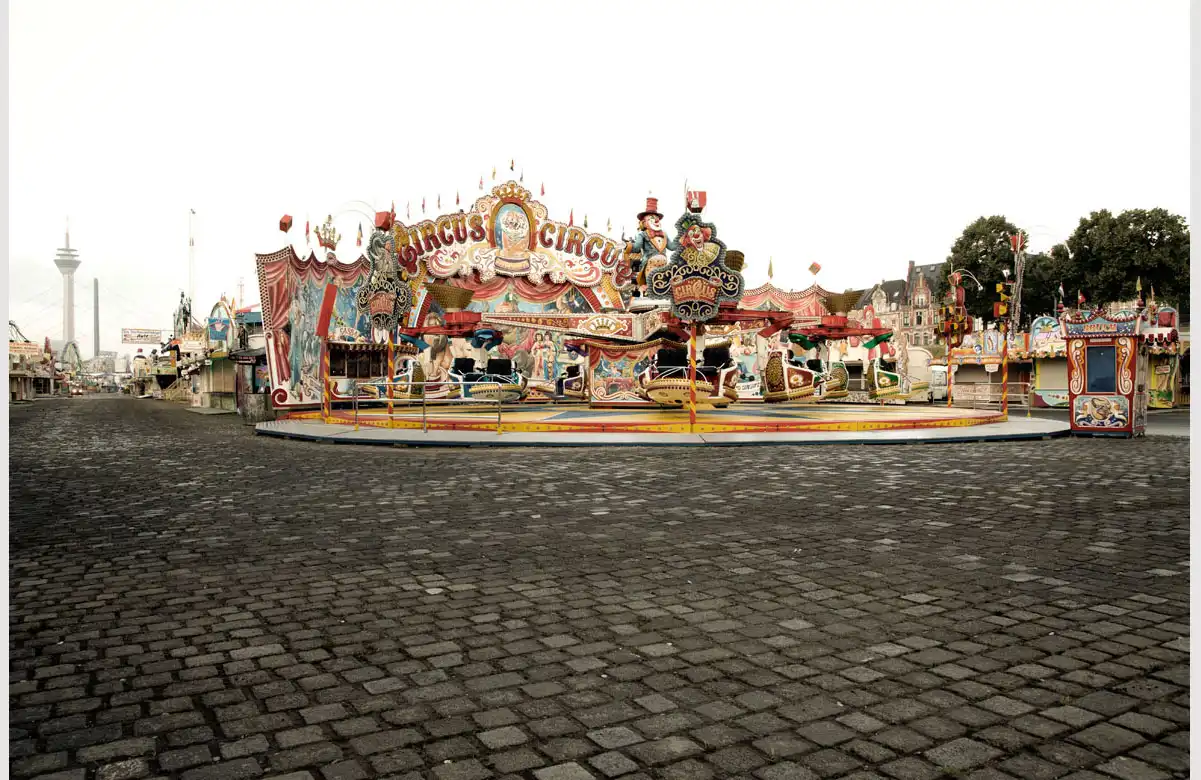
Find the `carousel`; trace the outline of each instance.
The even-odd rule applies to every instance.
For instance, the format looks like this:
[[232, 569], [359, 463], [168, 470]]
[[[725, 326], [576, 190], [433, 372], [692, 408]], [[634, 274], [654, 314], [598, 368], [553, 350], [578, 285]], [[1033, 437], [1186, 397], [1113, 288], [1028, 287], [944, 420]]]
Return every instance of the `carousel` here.
[[[772, 305], [772, 295], [744, 289], [742, 252], [729, 249], [705, 214], [707, 193], [690, 190], [669, 234], [654, 196], [637, 215], [637, 233], [617, 240], [574, 223], [555, 220], [518, 180], [484, 190], [469, 207], [431, 219], [399, 219], [396, 209], [360, 214], [356, 231], [357, 260], [341, 263], [336, 254], [343, 241], [331, 215], [312, 233], [323, 256], [300, 257], [292, 245], [257, 258], [271, 403], [286, 418], [356, 426], [443, 429], [660, 431], [853, 430], [971, 425], [994, 421], [994, 415], [956, 410], [914, 410], [894, 405], [905, 398], [928, 396], [928, 385], [907, 375], [904, 360], [886, 364], [883, 353], [892, 334], [876, 321], [865, 324], [851, 319], [833, 294], [794, 295], [785, 305]], [[848, 343], [878, 353], [863, 369], [867, 406], [849, 405]], [[289, 234], [294, 220], [284, 215], [278, 227]]]

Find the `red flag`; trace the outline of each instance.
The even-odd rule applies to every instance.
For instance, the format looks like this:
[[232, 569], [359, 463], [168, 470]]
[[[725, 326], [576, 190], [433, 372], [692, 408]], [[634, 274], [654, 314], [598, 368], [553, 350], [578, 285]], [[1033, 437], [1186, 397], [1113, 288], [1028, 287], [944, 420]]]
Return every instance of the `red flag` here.
[[540, 194], [541, 196], [545, 196], [545, 187], [543, 182], [541, 185]]
[[574, 210], [572, 207], [569, 217], [569, 226], [573, 226], [574, 224]]
[[456, 191], [456, 199], [455, 203], [457, 207], [460, 203], [460, 200], [459, 193], [460, 192]]
[[362, 229], [362, 225], [360, 223], [358, 230], [356, 240], [356, 246], [361, 246], [362, 244], [363, 233]]
[[1083, 306], [1086, 301], [1085, 297], [1082, 292], [1083, 291], [1078, 290], [1078, 305]]
[[484, 185], [484, 179], [482, 175], [481, 176], [479, 182], [479, 189], [483, 191]]
[[309, 240], [310, 234], [310, 223], [308, 218], [306, 215], [306, 221], [305, 234], [306, 242], [310, 241]]

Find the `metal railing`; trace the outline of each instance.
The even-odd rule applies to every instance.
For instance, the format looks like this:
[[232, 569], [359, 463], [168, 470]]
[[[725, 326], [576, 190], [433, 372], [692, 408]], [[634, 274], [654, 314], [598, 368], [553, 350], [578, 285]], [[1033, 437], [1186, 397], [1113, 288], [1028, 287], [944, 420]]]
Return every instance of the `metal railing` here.
[[[952, 404], [956, 406], [969, 406], [974, 409], [1001, 405], [1002, 383], [968, 383], [956, 382], [952, 389]], [[1008, 398], [1010, 406], [1030, 408], [1031, 382], [1008, 382]]]
[[[353, 422], [356, 432], [359, 428], [359, 409], [361, 400], [369, 400], [374, 404], [392, 407], [385, 413], [390, 424], [395, 419], [395, 406], [410, 408], [420, 400], [422, 433], [428, 432], [428, 405], [435, 405], [483, 405], [496, 404], [496, 431], [499, 436], [502, 432], [502, 412], [505, 401], [500, 398], [494, 400], [461, 395], [457, 398], [443, 398], [431, 399], [425, 390], [426, 386], [454, 387], [461, 388], [483, 384], [499, 384], [494, 380], [479, 380], [471, 382], [453, 382], [445, 381], [361, 382], [354, 380], [351, 389], [353, 396]], [[377, 398], [363, 398], [359, 392], [360, 385], [382, 388], [382, 394]], [[405, 397], [388, 399], [386, 393], [388, 387], [397, 388], [404, 388]], [[410, 389], [418, 386], [422, 388], [420, 399], [410, 396]]]

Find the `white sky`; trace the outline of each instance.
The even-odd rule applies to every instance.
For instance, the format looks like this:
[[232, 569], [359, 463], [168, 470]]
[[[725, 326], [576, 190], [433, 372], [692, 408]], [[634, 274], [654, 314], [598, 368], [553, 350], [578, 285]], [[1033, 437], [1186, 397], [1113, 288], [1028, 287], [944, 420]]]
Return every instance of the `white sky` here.
[[[120, 342], [120, 327], [169, 327], [174, 306], [187, 283], [188, 209], [196, 209], [196, 310], [204, 313], [244, 277], [248, 301], [258, 301], [252, 254], [283, 247], [279, 216], [294, 215], [293, 241], [301, 242], [306, 214], [315, 225], [351, 199], [418, 212], [422, 196], [451, 212], [456, 189], [468, 201], [495, 164], [501, 181], [512, 157], [533, 192], [545, 181], [551, 218], [588, 217], [591, 229], [631, 230], [650, 190], [672, 222], [681, 210], [684, 184], [709, 191], [707, 213], [729, 247], [746, 252], [748, 286], [762, 283], [771, 256], [777, 285], [800, 289], [813, 281], [806, 267], [818, 260], [820, 284], [835, 291], [902, 276], [908, 261], [940, 263], [965, 225], [980, 215], [1002, 213], [1031, 232], [1035, 251], [1063, 239], [1090, 210], [1161, 206], [1188, 215], [1188, 5], [1184, 0], [951, 2], [673, 3], [316, 2], [16, 0], [10, 4], [10, 315], [30, 339], [61, 338], [61, 282], [52, 260], [70, 214], [72, 246], [78, 249], [76, 337], [86, 358], [92, 352], [92, 277], [101, 279], [101, 349], [135, 352]], [[341, 219], [342, 260], [354, 260], [356, 216]]]

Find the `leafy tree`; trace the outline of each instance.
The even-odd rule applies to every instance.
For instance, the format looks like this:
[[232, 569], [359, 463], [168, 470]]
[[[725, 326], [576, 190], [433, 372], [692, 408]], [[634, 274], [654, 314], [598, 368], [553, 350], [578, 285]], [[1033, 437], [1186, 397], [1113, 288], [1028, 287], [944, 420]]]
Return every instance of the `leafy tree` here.
[[1061, 257], [1070, 254], [1070, 260], [1062, 268], [1063, 282], [1069, 305], [1074, 304], [1077, 290], [1082, 291], [1091, 305], [1135, 299], [1137, 283], [1141, 278], [1144, 296], [1148, 296], [1153, 285], [1158, 301], [1176, 306], [1185, 320], [1188, 314], [1190, 289], [1189, 285], [1190, 233], [1185, 218], [1160, 208], [1150, 210], [1136, 209], [1125, 211], [1115, 216], [1107, 210], [1097, 211], [1082, 219], [1064, 247], [1055, 248]]
[[976, 277], [985, 289], [978, 291], [975, 284], [965, 273], [963, 283], [966, 288], [965, 305], [969, 314], [987, 319], [992, 319], [993, 303], [999, 299], [995, 291], [995, 284], [1004, 280], [1002, 270], [1013, 268], [1013, 256], [1008, 237], [1018, 232], [1018, 228], [1003, 216], [995, 215], [988, 217], [981, 217], [967, 226], [961, 236], [954, 242], [940, 278], [938, 294], [941, 301], [949, 289], [947, 279], [952, 270], [969, 273]]
[[[1025, 259], [1023, 279], [1020, 317], [1022, 327], [1026, 327], [1035, 318], [1042, 315], [1055, 315], [1058, 296], [1057, 289], [1064, 279], [1067, 267], [1070, 261], [1061, 245], [1058, 253], [1054, 250], [1047, 253], [1028, 254]], [[1069, 299], [1065, 303], [1070, 306], [1074, 299]]]

